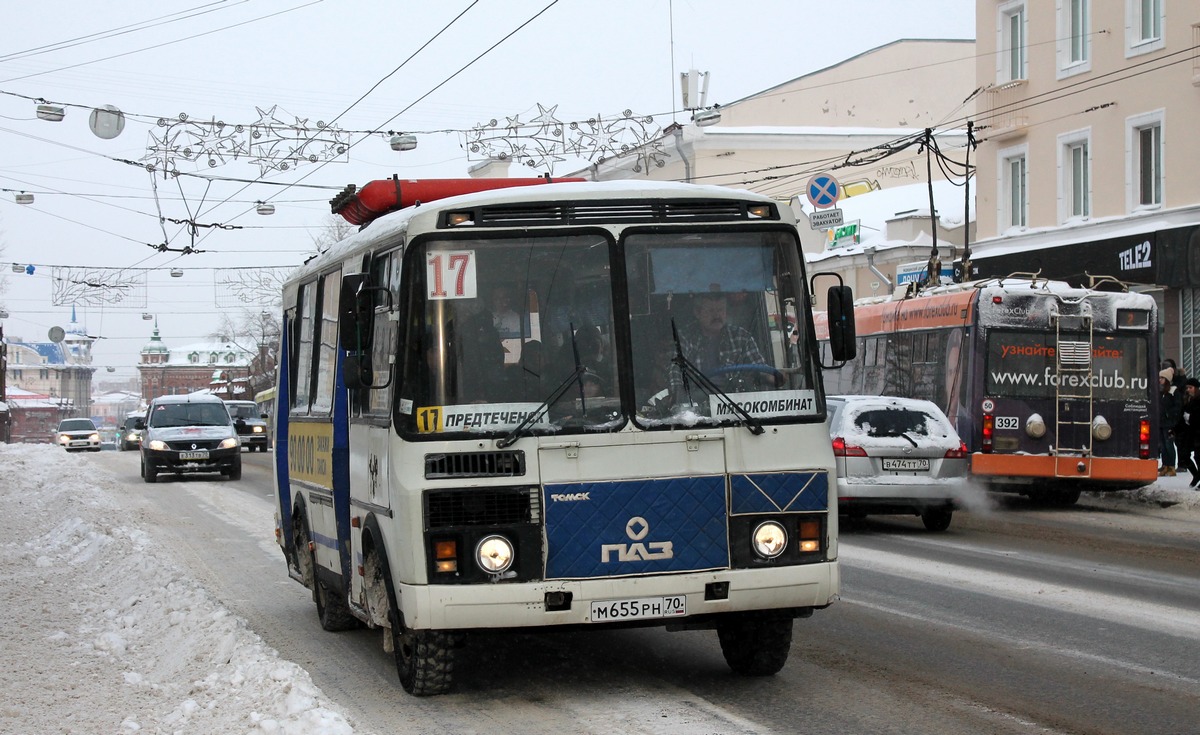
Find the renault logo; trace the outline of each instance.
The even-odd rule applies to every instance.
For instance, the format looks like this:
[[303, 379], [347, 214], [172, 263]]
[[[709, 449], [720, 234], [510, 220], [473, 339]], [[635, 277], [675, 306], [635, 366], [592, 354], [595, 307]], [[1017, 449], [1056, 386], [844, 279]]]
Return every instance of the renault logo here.
[[191, 445], [191, 449], [194, 450], [198, 449], [197, 448], [197, 444], [196, 443], [192, 443]]

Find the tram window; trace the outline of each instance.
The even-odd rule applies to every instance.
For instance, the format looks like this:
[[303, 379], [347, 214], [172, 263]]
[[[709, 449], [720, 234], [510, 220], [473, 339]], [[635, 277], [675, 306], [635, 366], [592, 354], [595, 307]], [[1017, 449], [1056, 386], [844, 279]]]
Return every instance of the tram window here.
[[316, 360], [316, 380], [315, 391], [312, 397], [312, 411], [316, 413], [327, 414], [332, 406], [333, 392], [336, 364], [338, 304], [340, 290], [341, 270], [322, 276], [321, 283], [322, 298], [318, 324], [319, 325]]
[[913, 334], [913, 340], [912, 363], [922, 363], [927, 362], [927, 347], [928, 335], [924, 333]]
[[313, 317], [316, 307], [316, 282], [301, 284], [298, 301], [299, 311], [297, 324], [295, 368], [296, 374], [292, 402], [292, 414], [307, 414], [310, 403], [313, 349]]

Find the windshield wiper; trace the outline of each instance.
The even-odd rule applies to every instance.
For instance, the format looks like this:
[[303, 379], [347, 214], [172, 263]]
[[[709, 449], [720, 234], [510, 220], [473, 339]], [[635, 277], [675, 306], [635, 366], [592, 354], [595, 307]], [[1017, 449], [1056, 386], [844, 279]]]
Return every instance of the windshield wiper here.
[[497, 441], [497, 447], [502, 449], [512, 445], [533, 422], [544, 412], [548, 412], [549, 407], [562, 397], [573, 382], [578, 382], [580, 395], [580, 410], [586, 414], [586, 399], [582, 378], [586, 371], [580, 360], [573, 322], [569, 322], [569, 328], [575, 365], [574, 371], [531, 413], [506, 436]]
[[539, 417], [548, 412], [549, 407], [565, 394], [574, 382], [579, 381], [584, 372], [583, 366], [577, 365], [564, 381], [557, 386], [546, 399], [508, 434], [497, 441], [497, 447], [502, 449], [512, 445], [516, 440], [522, 436], [524, 431], [536, 421]]
[[688, 402], [692, 403], [691, 391], [688, 379], [689, 374], [695, 382], [709, 393], [716, 395], [729, 410], [741, 419], [741, 423], [754, 435], [761, 435], [765, 431], [761, 423], [719, 387], [683, 355], [681, 344], [675, 322], [672, 317], [671, 325], [676, 355], [671, 361], [680, 369], [684, 389], [687, 395]]

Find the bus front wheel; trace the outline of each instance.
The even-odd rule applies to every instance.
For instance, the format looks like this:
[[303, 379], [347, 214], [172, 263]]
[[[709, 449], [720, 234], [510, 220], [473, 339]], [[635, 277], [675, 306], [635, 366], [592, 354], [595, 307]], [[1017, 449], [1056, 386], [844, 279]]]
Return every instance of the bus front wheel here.
[[443, 694], [449, 691], [452, 681], [454, 658], [454, 640], [450, 632], [408, 629], [404, 624], [399, 613], [392, 609], [392, 631], [394, 651], [397, 670], [401, 684], [405, 691], [415, 696], [429, 696]]
[[789, 655], [793, 632], [793, 618], [750, 613], [729, 615], [717, 623], [717, 632], [723, 655], [731, 670], [742, 676], [767, 676], [775, 674], [783, 668]]

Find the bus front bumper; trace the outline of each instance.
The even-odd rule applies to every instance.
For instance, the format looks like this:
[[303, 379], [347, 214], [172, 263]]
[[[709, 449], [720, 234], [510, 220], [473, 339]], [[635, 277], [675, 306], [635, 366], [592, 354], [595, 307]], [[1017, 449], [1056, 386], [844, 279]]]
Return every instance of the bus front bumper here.
[[[687, 624], [708, 616], [734, 612], [824, 608], [833, 602], [839, 593], [840, 579], [836, 561], [759, 570], [731, 570], [663, 576], [465, 585], [400, 585], [400, 604], [407, 626], [414, 629], [456, 630], [604, 624], [662, 625]], [[682, 598], [685, 612], [660, 616], [654, 614], [656, 600]], [[633, 607], [633, 601], [648, 601], [650, 616], [626, 619], [622, 614]], [[561, 610], [551, 607], [569, 594], [569, 604]], [[710, 599], [723, 588], [728, 590], [724, 599]]]

